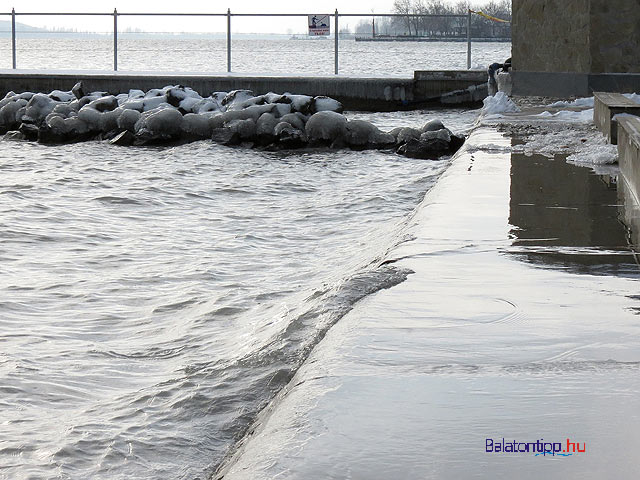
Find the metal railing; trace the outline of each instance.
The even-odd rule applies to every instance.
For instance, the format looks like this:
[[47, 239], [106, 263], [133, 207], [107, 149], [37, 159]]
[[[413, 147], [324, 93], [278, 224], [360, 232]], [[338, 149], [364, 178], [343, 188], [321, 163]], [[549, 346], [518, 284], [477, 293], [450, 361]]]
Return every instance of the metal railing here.
[[[232, 73], [232, 39], [231, 24], [232, 17], [301, 17], [308, 18], [309, 14], [303, 14], [283, 13], [279, 14], [261, 13], [233, 13], [228, 8], [226, 13], [120, 13], [115, 7], [113, 13], [85, 13], [75, 12], [66, 13], [58, 12], [39, 13], [31, 12], [16, 12], [14, 8], [10, 13], [0, 13], [1, 16], [11, 15], [12, 59], [12, 68], [17, 69], [16, 17], [21, 16], [92, 16], [113, 17], [113, 70], [118, 71], [118, 17], [226, 17], [227, 21], [226, 35], [227, 59], [227, 72]], [[471, 56], [472, 52], [471, 43], [471, 19], [472, 13], [470, 9], [467, 15], [452, 15], [448, 14], [436, 15], [412, 14], [358, 14], [354, 13], [340, 14], [337, 9], [331, 14], [321, 14], [324, 16], [333, 17], [334, 23], [334, 73], [339, 75], [339, 17], [352, 17], [391, 18], [398, 17], [407, 19], [412, 18], [451, 18], [466, 19], [467, 47], [467, 68], [471, 69]]]

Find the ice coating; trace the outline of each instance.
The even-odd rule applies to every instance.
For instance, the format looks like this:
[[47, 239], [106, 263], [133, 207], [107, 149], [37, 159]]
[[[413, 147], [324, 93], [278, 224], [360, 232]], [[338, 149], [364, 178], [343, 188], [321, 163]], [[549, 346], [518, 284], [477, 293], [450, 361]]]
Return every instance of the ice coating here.
[[406, 129], [383, 132], [371, 123], [361, 120], [348, 120], [343, 114], [343, 105], [331, 97], [272, 92], [256, 96], [251, 90], [236, 90], [229, 92], [215, 92], [205, 98], [189, 87], [174, 85], [145, 91], [134, 89], [115, 95], [104, 92], [86, 93], [80, 81], [69, 93], [56, 90], [48, 94], [27, 92], [20, 94], [11, 91], [0, 103], [0, 130], [9, 140], [36, 140], [42, 143], [56, 144], [92, 140], [108, 140], [117, 145], [150, 145], [210, 139], [218, 143], [230, 146], [242, 144], [273, 150], [312, 147], [321, 147], [363, 149], [392, 149], [401, 154], [418, 158], [433, 158], [452, 153], [463, 143], [464, 138], [454, 135], [438, 120], [430, 121], [424, 128], [413, 133]]

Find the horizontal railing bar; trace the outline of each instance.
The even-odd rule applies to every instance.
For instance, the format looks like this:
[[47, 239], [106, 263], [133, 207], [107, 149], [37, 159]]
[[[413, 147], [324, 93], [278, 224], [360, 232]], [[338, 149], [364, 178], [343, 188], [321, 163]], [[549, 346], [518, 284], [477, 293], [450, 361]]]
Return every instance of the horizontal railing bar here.
[[[442, 14], [397, 14], [392, 13], [386, 14], [364, 13], [340, 13], [338, 17], [401, 17], [406, 18], [410, 17], [417, 18], [466, 18], [466, 15]], [[207, 17], [217, 16], [222, 17], [227, 17], [229, 13], [164, 13], [118, 12], [117, 16], [157, 16], [196, 17], [198, 16]], [[307, 17], [310, 15], [335, 17], [335, 13], [315, 13], [311, 14], [301, 13], [231, 13], [231, 17]], [[15, 12], [15, 16], [107, 16], [112, 17], [115, 13], [81, 12], [70, 12], [66, 13], [56, 12]], [[13, 13], [0, 13], [0, 15], [11, 16]]]

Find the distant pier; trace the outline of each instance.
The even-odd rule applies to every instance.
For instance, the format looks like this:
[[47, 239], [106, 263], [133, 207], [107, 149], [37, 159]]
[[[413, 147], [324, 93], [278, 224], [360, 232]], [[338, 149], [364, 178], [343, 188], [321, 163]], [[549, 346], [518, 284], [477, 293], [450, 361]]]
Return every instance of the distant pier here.
[[380, 111], [411, 110], [427, 105], [473, 104], [483, 100], [487, 93], [481, 87], [486, 84], [486, 71], [415, 71], [414, 77], [324, 76], [297, 76], [226, 74], [193, 74], [71, 71], [41, 72], [26, 70], [0, 70], [0, 96], [10, 91], [50, 92], [55, 89], [68, 90], [78, 81], [82, 81], [89, 91], [104, 91], [113, 94], [127, 92], [131, 89], [147, 90], [168, 85], [183, 85], [191, 87], [205, 97], [216, 91], [229, 91], [237, 89], [250, 89], [256, 94], [263, 94], [271, 91], [279, 93], [288, 92], [315, 96], [323, 95], [338, 99], [348, 110]]

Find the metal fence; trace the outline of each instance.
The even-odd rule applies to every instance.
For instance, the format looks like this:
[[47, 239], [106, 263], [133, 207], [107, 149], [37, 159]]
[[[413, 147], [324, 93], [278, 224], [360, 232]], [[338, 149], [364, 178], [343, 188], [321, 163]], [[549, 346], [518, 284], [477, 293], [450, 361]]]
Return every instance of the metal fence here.
[[[113, 17], [113, 70], [118, 71], [118, 17], [226, 17], [227, 72], [232, 72], [232, 35], [231, 26], [233, 17], [302, 17], [307, 18], [311, 14], [292, 14], [288, 13], [276, 14], [258, 13], [254, 14], [246, 13], [232, 13], [229, 8], [226, 13], [121, 13], [114, 8], [113, 13], [83, 13], [77, 12], [69, 13], [51, 12], [47, 13], [17, 12], [13, 8], [11, 13], [0, 13], [0, 16], [11, 16], [12, 56], [12, 68], [17, 69], [16, 18], [20, 16], [28, 17], [41, 16], [50, 16], [54, 17], [69, 16]], [[466, 19], [467, 47], [467, 68], [471, 69], [471, 17], [472, 13], [470, 9], [467, 15], [431, 15], [409, 14], [358, 14], [354, 13], [340, 14], [337, 9], [331, 14], [321, 14], [333, 18], [334, 26], [334, 73], [339, 75], [339, 49], [340, 45], [339, 22], [341, 17], [347, 17], [391, 18], [395, 17], [408, 18], [451, 18]]]

